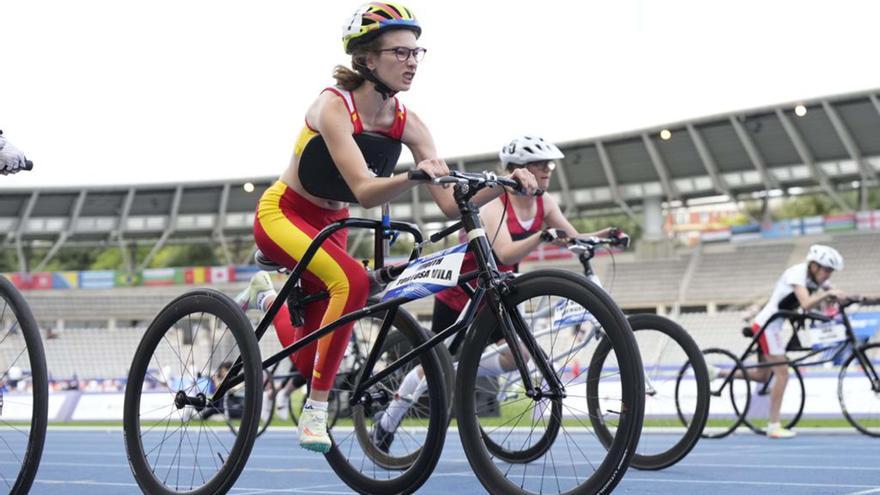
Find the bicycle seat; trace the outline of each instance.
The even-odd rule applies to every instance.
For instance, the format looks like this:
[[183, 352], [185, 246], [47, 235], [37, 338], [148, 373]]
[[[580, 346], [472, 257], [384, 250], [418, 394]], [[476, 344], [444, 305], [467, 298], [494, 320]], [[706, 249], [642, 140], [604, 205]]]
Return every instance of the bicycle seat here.
[[269, 271], [286, 271], [287, 268], [277, 263], [270, 259], [259, 250], [257, 250], [254, 256], [255, 260], [255, 264], [262, 270]]

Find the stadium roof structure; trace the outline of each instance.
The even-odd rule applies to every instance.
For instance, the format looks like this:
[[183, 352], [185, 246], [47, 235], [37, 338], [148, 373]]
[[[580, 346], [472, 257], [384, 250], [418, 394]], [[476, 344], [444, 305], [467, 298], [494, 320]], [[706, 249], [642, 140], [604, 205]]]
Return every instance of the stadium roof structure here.
[[[880, 89], [768, 106], [679, 122], [624, 133], [560, 143], [565, 154], [550, 188], [570, 216], [598, 211], [623, 211], [633, 216], [647, 198], [686, 204], [689, 200], [724, 195], [733, 200], [771, 191], [820, 190], [850, 211], [859, 207], [845, 202], [839, 191], [877, 186], [880, 173]], [[233, 241], [250, 243], [253, 215], [258, 198], [276, 177], [257, 177], [204, 182], [84, 187], [0, 188], [0, 233], [0, 249], [16, 249], [22, 267], [38, 272], [63, 246], [147, 243], [154, 247], [141, 265], [145, 266], [160, 247], [170, 242], [213, 242], [222, 246], [227, 262], [234, 263], [227, 244]], [[424, 224], [446, 220], [422, 187], [392, 202], [392, 217]], [[448, 159], [450, 165], [466, 171], [497, 170], [500, 165], [495, 152]], [[26, 245], [36, 243], [50, 246], [49, 251], [33, 264], [25, 260]], [[365, 212], [354, 206], [351, 216], [365, 216]]]

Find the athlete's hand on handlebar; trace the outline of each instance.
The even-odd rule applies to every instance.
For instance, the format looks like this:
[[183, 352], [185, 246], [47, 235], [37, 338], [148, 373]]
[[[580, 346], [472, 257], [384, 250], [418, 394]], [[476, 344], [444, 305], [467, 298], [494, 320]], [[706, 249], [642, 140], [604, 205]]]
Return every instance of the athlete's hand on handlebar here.
[[7, 175], [16, 173], [22, 170], [30, 170], [32, 167], [32, 163], [26, 159], [24, 153], [19, 150], [7, 141], [0, 130], [0, 175]]
[[547, 242], [552, 243], [558, 246], [565, 247], [569, 245], [572, 241], [568, 238], [568, 233], [562, 229], [550, 228], [542, 231], [540, 235], [543, 242]]
[[630, 243], [630, 236], [621, 230], [616, 227], [611, 227], [607, 229], [607, 237], [614, 239], [613, 245], [620, 246], [624, 248], [628, 247]]
[[592, 258], [595, 252], [595, 248], [601, 245], [618, 246], [625, 248], [629, 247], [630, 237], [626, 234], [613, 226], [599, 231], [595, 235], [587, 236], [581, 236], [567, 239], [567, 246], [572, 252], [581, 256], [587, 256], [587, 259]]
[[443, 159], [435, 158], [421, 161], [416, 167], [417, 170], [421, 170], [430, 180], [449, 175], [450, 171], [447, 165]]
[[538, 187], [537, 180], [531, 172], [524, 168], [517, 168], [507, 177], [517, 181], [521, 187], [516, 193], [529, 196], [538, 195], [539, 188]]
[[826, 292], [826, 296], [840, 302], [844, 302], [847, 298], [846, 293], [839, 289], [831, 289]]

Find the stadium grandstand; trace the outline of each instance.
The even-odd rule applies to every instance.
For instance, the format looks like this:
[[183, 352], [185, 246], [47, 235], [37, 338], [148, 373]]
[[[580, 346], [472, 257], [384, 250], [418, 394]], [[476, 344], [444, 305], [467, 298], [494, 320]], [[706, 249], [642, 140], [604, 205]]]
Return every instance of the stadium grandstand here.
[[[642, 234], [634, 251], [597, 257], [592, 265], [617, 302], [626, 310], [655, 312], [675, 316], [701, 344], [735, 348], [745, 343], [739, 333], [744, 309], [768, 296], [781, 271], [802, 259], [811, 243], [827, 243], [841, 250], [848, 268], [833, 278], [836, 285], [852, 293], [880, 296], [880, 214], [869, 200], [877, 192], [880, 169], [880, 89], [757, 108], [613, 135], [560, 143], [564, 155], [551, 188], [570, 219], [623, 213], [640, 225]], [[0, 189], [0, 252], [11, 256], [18, 268], [7, 274], [24, 292], [47, 336], [46, 347], [50, 373], [60, 384], [75, 379], [78, 387], [119, 388], [144, 327], [169, 300], [196, 285], [211, 285], [231, 295], [243, 288], [254, 272], [252, 226], [256, 201], [276, 177], [254, 177], [206, 182], [65, 188]], [[687, 239], [668, 227], [672, 210], [815, 193], [831, 199], [843, 214], [770, 221], [764, 218], [732, 226], [712, 226]], [[119, 248], [125, 266], [115, 270], [45, 272], [45, 267], [59, 252], [69, 247]], [[149, 268], [152, 260], [165, 245], [206, 244], [221, 252], [222, 266]], [[435, 231], [447, 222], [423, 188], [392, 203], [392, 218], [416, 221], [427, 232]], [[523, 265], [525, 270], [551, 266], [580, 270], [578, 262], [565, 251], [545, 248]], [[467, 172], [499, 168], [495, 152], [446, 160], [450, 165]], [[430, 320], [431, 301], [422, 300], [409, 307], [423, 321]], [[350, 249], [372, 239], [353, 232]], [[275, 339], [264, 339], [265, 352], [279, 347]], [[351, 216], [377, 216], [354, 206]], [[136, 246], [145, 247], [146, 254], [135, 260]]]

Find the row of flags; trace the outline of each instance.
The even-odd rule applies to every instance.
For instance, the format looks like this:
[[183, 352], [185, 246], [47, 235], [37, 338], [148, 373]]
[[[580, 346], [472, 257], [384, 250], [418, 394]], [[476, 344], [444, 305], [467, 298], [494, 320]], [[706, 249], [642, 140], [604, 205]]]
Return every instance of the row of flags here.
[[875, 230], [880, 229], [880, 210], [855, 213], [808, 217], [769, 222], [763, 224], [755, 223], [744, 225], [738, 225], [725, 228], [705, 230], [700, 233], [700, 240], [705, 243], [718, 242], [740, 242], [768, 238], [779, 238], [844, 232], [858, 230]]
[[145, 269], [140, 271], [105, 270], [20, 273], [7, 273], [3, 274], [18, 288], [24, 290], [67, 289], [103, 289], [138, 286], [162, 286], [184, 284], [192, 285], [213, 284], [248, 281], [258, 269], [255, 265], [230, 265], [226, 266], [190, 267]]

